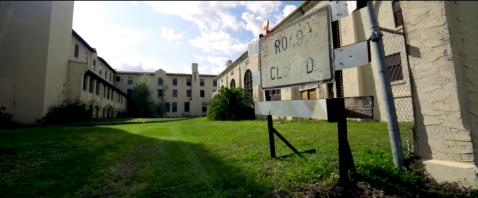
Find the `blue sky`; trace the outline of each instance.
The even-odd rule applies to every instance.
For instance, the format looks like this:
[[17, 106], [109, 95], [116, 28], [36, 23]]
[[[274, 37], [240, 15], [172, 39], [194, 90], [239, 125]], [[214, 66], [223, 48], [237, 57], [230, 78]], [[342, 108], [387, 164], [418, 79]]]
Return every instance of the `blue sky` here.
[[190, 73], [192, 63], [199, 63], [199, 73], [206, 74], [217, 74], [225, 69], [225, 62], [230, 59], [234, 61], [247, 49], [247, 45], [259, 36], [264, 19], [270, 21], [270, 29], [304, 1], [255, 1], [213, 2], [209, 1], [195, 2], [175, 1], [171, 2], [159, 1], [138, 2], [134, 1], [99, 1], [93, 2], [75, 1], [73, 27], [91, 46], [97, 49], [98, 55], [104, 58], [116, 69], [120, 71], [155, 71], [160, 68], [170, 73]]

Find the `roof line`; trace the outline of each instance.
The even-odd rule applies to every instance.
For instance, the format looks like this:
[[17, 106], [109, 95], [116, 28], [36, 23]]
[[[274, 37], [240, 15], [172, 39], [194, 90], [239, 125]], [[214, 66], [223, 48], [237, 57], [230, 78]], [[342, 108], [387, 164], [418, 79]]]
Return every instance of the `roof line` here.
[[79, 41], [80, 39], [80, 42], [86, 46], [92, 51], [96, 53], [97, 53], [96, 49], [92, 48], [77, 32], [73, 29], [72, 30], [72, 34], [78, 38]]

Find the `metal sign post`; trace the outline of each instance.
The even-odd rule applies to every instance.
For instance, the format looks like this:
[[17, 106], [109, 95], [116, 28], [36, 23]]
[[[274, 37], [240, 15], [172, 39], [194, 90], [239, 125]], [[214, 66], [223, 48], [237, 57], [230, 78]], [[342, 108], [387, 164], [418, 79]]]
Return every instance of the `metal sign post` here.
[[259, 54], [259, 73], [254, 79], [259, 79], [262, 90], [268, 90], [289, 87], [295, 87], [308, 84], [316, 84], [333, 83], [336, 79], [336, 88], [337, 98], [310, 100], [268, 101], [255, 102], [255, 114], [267, 115], [268, 123], [271, 158], [276, 158], [274, 139], [274, 133], [292, 150], [297, 154], [305, 152], [315, 152], [315, 149], [299, 152], [281, 135], [272, 126], [272, 115], [311, 118], [326, 119], [330, 122], [337, 122], [339, 149], [339, 182], [344, 185], [349, 181], [348, 176], [349, 169], [354, 176], [356, 171], [347, 137], [347, 118], [373, 119], [373, 96], [343, 98], [342, 69], [352, 68], [368, 64], [370, 60], [370, 46], [368, 41], [361, 42], [347, 46], [340, 47], [339, 25], [337, 20], [348, 15], [355, 10], [361, 8], [358, 2], [350, 5], [344, 2], [335, 1], [329, 5], [307, 14], [293, 23], [271, 33], [265, 28], [259, 39], [248, 46], [250, 50], [249, 56]]

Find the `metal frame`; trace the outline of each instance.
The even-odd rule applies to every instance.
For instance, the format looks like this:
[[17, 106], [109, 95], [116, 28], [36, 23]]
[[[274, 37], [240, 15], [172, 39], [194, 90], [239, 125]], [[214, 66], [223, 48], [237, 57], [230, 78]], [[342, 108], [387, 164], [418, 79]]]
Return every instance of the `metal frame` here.
[[[330, 58], [329, 62], [331, 79], [326, 79], [315, 81], [285, 85], [269, 87], [263, 87], [262, 84], [262, 76], [260, 85], [262, 90], [269, 90], [283, 88], [296, 87], [309, 84], [321, 84], [334, 82], [334, 73], [335, 69], [333, 64], [334, 56], [333, 49], [331, 45], [329, 45], [329, 50]], [[308, 14], [303, 16], [299, 19], [295, 20], [294, 23], [290, 24], [278, 29], [273, 32], [262, 37], [259, 39], [265, 39], [270, 36], [276, 34], [281, 31], [291, 26], [308, 18], [309, 17], [314, 15], [325, 10], [327, 13], [327, 23], [330, 24], [331, 22], [331, 16], [332, 10], [331, 12], [330, 4]], [[259, 48], [258, 58], [259, 56], [259, 71], [263, 72], [262, 71], [262, 67], [260, 58], [261, 56], [261, 51]], [[330, 26], [328, 26], [328, 40], [331, 41], [331, 37], [332, 33]]]

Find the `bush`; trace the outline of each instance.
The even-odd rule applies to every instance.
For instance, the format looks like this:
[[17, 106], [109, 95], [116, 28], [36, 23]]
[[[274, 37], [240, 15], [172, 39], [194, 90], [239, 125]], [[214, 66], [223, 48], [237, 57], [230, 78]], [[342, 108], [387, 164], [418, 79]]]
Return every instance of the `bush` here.
[[47, 114], [43, 119], [44, 122], [49, 124], [79, 122], [87, 122], [92, 120], [94, 114], [94, 110], [99, 108], [95, 101], [91, 100], [87, 103], [85, 103], [78, 98], [74, 99], [66, 98], [68, 99], [63, 100], [59, 105], [55, 105], [50, 107]]
[[249, 92], [244, 89], [240, 88], [221, 88], [218, 93], [214, 96], [209, 104], [209, 112], [207, 116], [207, 120], [240, 120], [253, 119], [255, 118], [254, 109], [254, 105], [252, 96]]
[[6, 107], [0, 107], [0, 129], [8, 129], [13, 128], [19, 125], [15, 122], [14, 122], [10, 119], [14, 116], [13, 115], [5, 112], [6, 111]]

